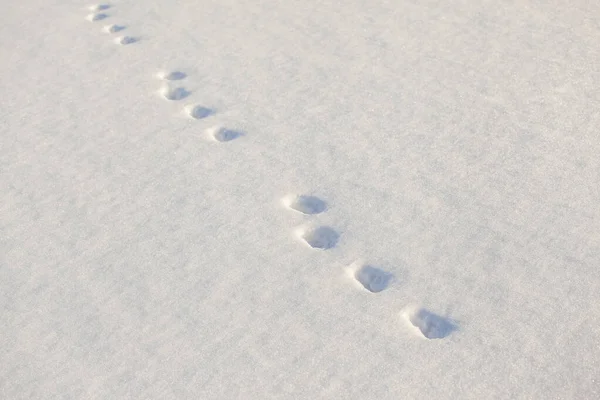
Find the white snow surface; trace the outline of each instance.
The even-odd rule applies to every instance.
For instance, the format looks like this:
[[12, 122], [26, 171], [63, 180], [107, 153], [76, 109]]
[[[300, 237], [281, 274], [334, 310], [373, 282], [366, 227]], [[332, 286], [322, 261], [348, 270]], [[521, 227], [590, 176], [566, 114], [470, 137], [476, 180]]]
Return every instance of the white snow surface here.
[[[358, 0], [287, 0], [115, 1], [99, 4], [70, 0], [24, 0], [6, 4], [0, 16], [0, 196], [0, 399], [599, 399], [600, 393], [600, 3], [594, 1]], [[307, 213], [290, 209], [289, 198], [313, 198], [327, 206]]]

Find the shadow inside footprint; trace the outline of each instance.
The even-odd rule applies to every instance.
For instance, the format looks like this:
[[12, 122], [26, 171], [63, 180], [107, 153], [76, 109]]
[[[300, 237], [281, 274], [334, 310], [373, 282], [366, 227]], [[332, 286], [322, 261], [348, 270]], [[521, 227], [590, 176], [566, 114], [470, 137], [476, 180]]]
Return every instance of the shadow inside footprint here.
[[87, 17], [88, 20], [94, 22], [102, 20], [107, 18], [108, 16], [107, 14], [101, 13], [91, 13], [93, 14], [89, 14]]
[[407, 315], [409, 322], [420, 331], [423, 336], [428, 339], [439, 339], [444, 338], [457, 329], [456, 325], [448, 319], [424, 309], [411, 310]]
[[190, 92], [185, 89], [186, 88], [180, 87], [174, 87], [166, 86], [161, 89], [161, 93], [164, 98], [171, 101], [175, 101], [183, 99], [190, 95]]
[[207, 117], [214, 113], [211, 109], [201, 106], [192, 106], [187, 108], [187, 112], [190, 117], [194, 119], [202, 119]]
[[179, 71], [172, 71], [170, 72], [165, 72], [160, 75], [161, 79], [172, 81], [185, 79], [187, 75], [183, 72]]
[[137, 42], [137, 39], [133, 37], [129, 36], [123, 36], [116, 39], [116, 43], [117, 43], [121, 45], [126, 45], [131, 44]]
[[106, 4], [96, 4], [98, 5], [93, 5], [89, 7], [89, 10], [92, 11], [99, 11], [106, 10], [110, 8], [110, 5]]
[[221, 142], [228, 142], [236, 139], [243, 136], [242, 132], [237, 131], [222, 127], [217, 127], [209, 129], [209, 133], [212, 138], [216, 141]]
[[317, 214], [325, 211], [326, 207], [326, 203], [322, 200], [314, 196], [298, 195], [299, 196], [294, 196], [284, 200], [287, 206], [291, 209], [304, 214]]
[[105, 26], [104, 30], [108, 33], [114, 33], [119, 32], [125, 29], [125, 26], [113, 24], [111, 25], [109, 25]]
[[339, 239], [339, 234], [330, 227], [322, 226], [323, 227], [311, 228], [300, 232], [300, 238], [308, 244], [312, 248], [324, 250], [329, 249], [335, 247]]
[[392, 279], [392, 275], [382, 270], [369, 265], [365, 265], [355, 271], [354, 276], [357, 281], [366, 289], [371, 292], [374, 293], [380, 292], [386, 289], [389, 285]]

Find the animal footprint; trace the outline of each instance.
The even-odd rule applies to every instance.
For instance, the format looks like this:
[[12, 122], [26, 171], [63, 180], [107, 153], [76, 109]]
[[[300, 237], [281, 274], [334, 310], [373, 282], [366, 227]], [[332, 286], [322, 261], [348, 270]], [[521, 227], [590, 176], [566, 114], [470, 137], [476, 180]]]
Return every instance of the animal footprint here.
[[89, 7], [89, 10], [95, 12], [101, 11], [110, 8], [110, 5], [106, 4], [96, 4], [98, 5], [93, 5]]
[[392, 275], [378, 268], [368, 265], [364, 265], [357, 268], [351, 269], [352, 276], [360, 285], [370, 292], [377, 293], [386, 289], [392, 281]]
[[214, 112], [210, 109], [199, 105], [192, 105], [194, 106], [190, 106], [186, 107], [186, 112], [191, 118], [196, 119], [202, 119], [208, 117]]
[[161, 95], [166, 99], [171, 101], [175, 101], [180, 100], [186, 97], [190, 94], [185, 88], [181, 87], [171, 87], [167, 85], [160, 90]]
[[118, 25], [114, 24], [112, 24], [104, 27], [105, 32], [110, 33], [114, 33], [119, 32], [125, 29], [125, 26]]
[[183, 72], [179, 71], [173, 71], [169, 72], [165, 72], [158, 74], [161, 79], [172, 81], [185, 79], [187, 75]]
[[124, 45], [134, 43], [138, 40], [136, 38], [129, 36], [121, 36], [123, 37], [116, 38], [115, 41], [117, 44]]
[[231, 141], [243, 135], [242, 133], [237, 131], [222, 127], [214, 127], [207, 130], [208, 134], [216, 141], [221, 142], [226, 142]]
[[336, 231], [329, 227], [325, 226], [319, 227], [312, 227], [304, 229], [299, 230], [298, 233], [299, 238], [303, 240], [306, 244], [312, 248], [316, 249], [325, 250], [335, 247], [339, 239], [339, 235]]
[[102, 20], [108, 17], [108, 15], [103, 13], [92, 13], [87, 16], [87, 19], [92, 22], [94, 22]]
[[318, 214], [326, 210], [326, 203], [322, 200], [314, 196], [300, 195], [293, 195], [283, 199], [284, 204], [289, 208], [295, 211], [299, 212], [303, 214]]
[[412, 309], [405, 312], [405, 317], [411, 325], [415, 328], [427, 339], [439, 339], [444, 338], [458, 328], [453, 322], [443, 317], [422, 308]]

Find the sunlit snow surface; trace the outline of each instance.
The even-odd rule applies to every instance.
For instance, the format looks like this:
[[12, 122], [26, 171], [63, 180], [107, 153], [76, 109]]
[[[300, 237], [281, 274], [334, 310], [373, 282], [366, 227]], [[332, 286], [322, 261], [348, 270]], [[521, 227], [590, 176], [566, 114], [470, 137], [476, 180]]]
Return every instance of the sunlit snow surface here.
[[600, 399], [600, 156], [600, 22], [600, 3], [589, 1], [319, 1], [229, 0], [86, 3], [79, 1], [24, 0], [5, 7], [0, 15], [0, 64], [2, 68], [0, 118], [0, 399]]

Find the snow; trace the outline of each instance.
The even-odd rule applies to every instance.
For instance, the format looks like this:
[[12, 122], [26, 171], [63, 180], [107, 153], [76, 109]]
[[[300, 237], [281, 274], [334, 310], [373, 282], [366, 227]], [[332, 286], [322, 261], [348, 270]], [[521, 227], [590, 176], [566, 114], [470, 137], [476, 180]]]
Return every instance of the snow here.
[[600, 5], [594, 2], [525, 1], [513, 2], [374, 0], [322, 1], [226, 0], [87, 3], [73, 0], [25, 0], [3, 10], [0, 22], [2, 80], [0, 161], [0, 397], [8, 399], [400, 399], [600, 399], [600, 207], [599, 123]]

